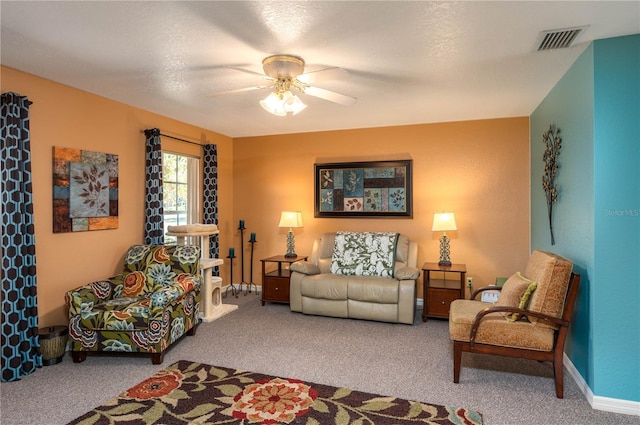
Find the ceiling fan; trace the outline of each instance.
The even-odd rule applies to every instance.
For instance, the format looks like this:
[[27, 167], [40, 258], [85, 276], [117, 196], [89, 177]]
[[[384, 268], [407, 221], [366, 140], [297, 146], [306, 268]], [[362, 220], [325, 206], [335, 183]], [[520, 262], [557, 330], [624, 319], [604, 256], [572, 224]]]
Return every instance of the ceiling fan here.
[[283, 54], [266, 57], [262, 62], [264, 74], [242, 68], [230, 66], [228, 68], [258, 76], [271, 81], [269, 84], [249, 87], [222, 92], [212, 95], [212, 97], [249, 91], [273, 88], [275, 90], [259, 103], [267, 111], [276, 115], [283, 116], [289, 113], [296, 115], [306, 107], [299, 98], [292, 93], [292, 87], [302, 93], [343, 105], [351, 105], [356, 102], [356, 98], [312, 85], [317, 82], [327, 80], [348, 78], [348, 72], [342, 68], [334, 67], [304, 73], [305, 61], [299, 56]]

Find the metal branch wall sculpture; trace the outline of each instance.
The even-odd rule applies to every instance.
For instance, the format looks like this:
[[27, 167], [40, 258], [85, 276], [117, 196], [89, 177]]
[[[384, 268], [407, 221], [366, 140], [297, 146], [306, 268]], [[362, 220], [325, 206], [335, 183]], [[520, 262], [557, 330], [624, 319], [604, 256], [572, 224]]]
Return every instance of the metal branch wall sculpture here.
[[557, 176], [559, 166], [558, 161], [558, 157], [560, 153], [561, 145], [562, 140], [560, 136], [560, 129], [550, 125], [549, 130], [543, 133], [543, 142], [546, 147], [543, 156], [543, 160], [545, 164], [544, 174], [542, 178], [542, 185], [546, 195], [551, 239], [551, 245], [555, 244], [553, 229], [552, 218], [553, 204], [558, 202], [558, 189], [555, 180]]

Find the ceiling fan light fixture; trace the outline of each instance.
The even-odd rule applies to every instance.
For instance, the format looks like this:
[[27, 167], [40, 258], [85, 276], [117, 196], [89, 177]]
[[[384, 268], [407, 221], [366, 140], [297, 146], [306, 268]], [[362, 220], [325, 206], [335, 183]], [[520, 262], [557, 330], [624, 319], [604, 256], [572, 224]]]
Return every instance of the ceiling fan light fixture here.
[[322, 69], [304, 74], [305, 61], [301, 58], [293, 55], [273, 55], [263, 59], [263, 66], [264, 74], [237, 67], [228, 67], [236, 70], [270, 80], [269, 84], [230, 90], [215, 95], [239, 93], [248, 91], [272, 88], [273, 92], [263, 99], [259, 103], [264, 110], [276, 116], [296, 115], [308, 107], [297, 96], [292, 93], [292, 87], [294, 91], [343, 105], [351, 105], [356, 102], [356, 98], [312, 85], [313, 83], [330, 79], [344, 78], [348, 76], [348, 71], [335, 67]]
[[288, 114], [296, 115], [307, 107], [302, 101], [289, 90], [287, 90], [279, 94], [275, 92], [270, 93], [266, 98], [259, 102], [262, 108], [268, 112], [277, 116], [285, 116]]
[[292, 115], [296, 115], [308, 106], [302, 102], [299, 97], [295, 95], [290, 91], [286, 91], [283, 95], [284, 108], [287, 113], [291, 113]]
[[286, 116], [286, 112], [284, 112], [284, 109], [280, 107], [281, 100], [279, 94], [272, 92], [264, 99], [259, 102], [259, 103], [263, 109], [272, 114], [279, 116]]

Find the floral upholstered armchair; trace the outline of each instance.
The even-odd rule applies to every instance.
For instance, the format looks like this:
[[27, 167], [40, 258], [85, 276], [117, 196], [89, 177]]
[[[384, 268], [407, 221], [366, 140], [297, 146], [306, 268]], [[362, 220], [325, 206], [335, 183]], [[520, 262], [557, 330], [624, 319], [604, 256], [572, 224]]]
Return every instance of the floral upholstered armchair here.
[[65, 301], [69, 311], [69, 331], [73, 361], [77, 363], [84, 361], [88, 351], [127, 352], [150, 353], [153, 365], [162, 363], [165, 350], [184, 334], [194, 335], [198, 323], [201, 280], [200, 271], [200, 247], [188, 245], [167, 246], [163, 245], [134, 245], [125, 253], [123, 273], [108, 279], [94, 282], [67, 292], [65, 296]]

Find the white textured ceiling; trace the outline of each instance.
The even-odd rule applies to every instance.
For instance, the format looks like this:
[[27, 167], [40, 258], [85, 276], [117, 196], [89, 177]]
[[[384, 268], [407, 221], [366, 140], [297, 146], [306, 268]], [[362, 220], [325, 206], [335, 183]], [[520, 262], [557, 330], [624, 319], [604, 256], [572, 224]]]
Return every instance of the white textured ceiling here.
[[[640, 33], [640, 1], [536, 2], [329, 1], [181, 2], [78, 1], [0, 1], [1, 26], [1, 64], [234, 137], [465, 120], [529, 115], [591, 40]], [[261, 90], [209, 98], [218, 92], [265, 84], [259, 77], [227, 68], [232, 65], [262, 72], [261, 59], [275, 53], [291, 53], [305, 58], [307, 71], [339, 66], [350, 72], [349, 80], [318, 82], [318, 86], [358, 98], [353, 106], [343, 106], [303, 94], [299, 96], [309, 107], [297, 116], [278, 117], [268, 114], [257, 103], [270, 92]], [[534, 53], [534, 43], [542, 30], [590, 25], [572, 48]]]

